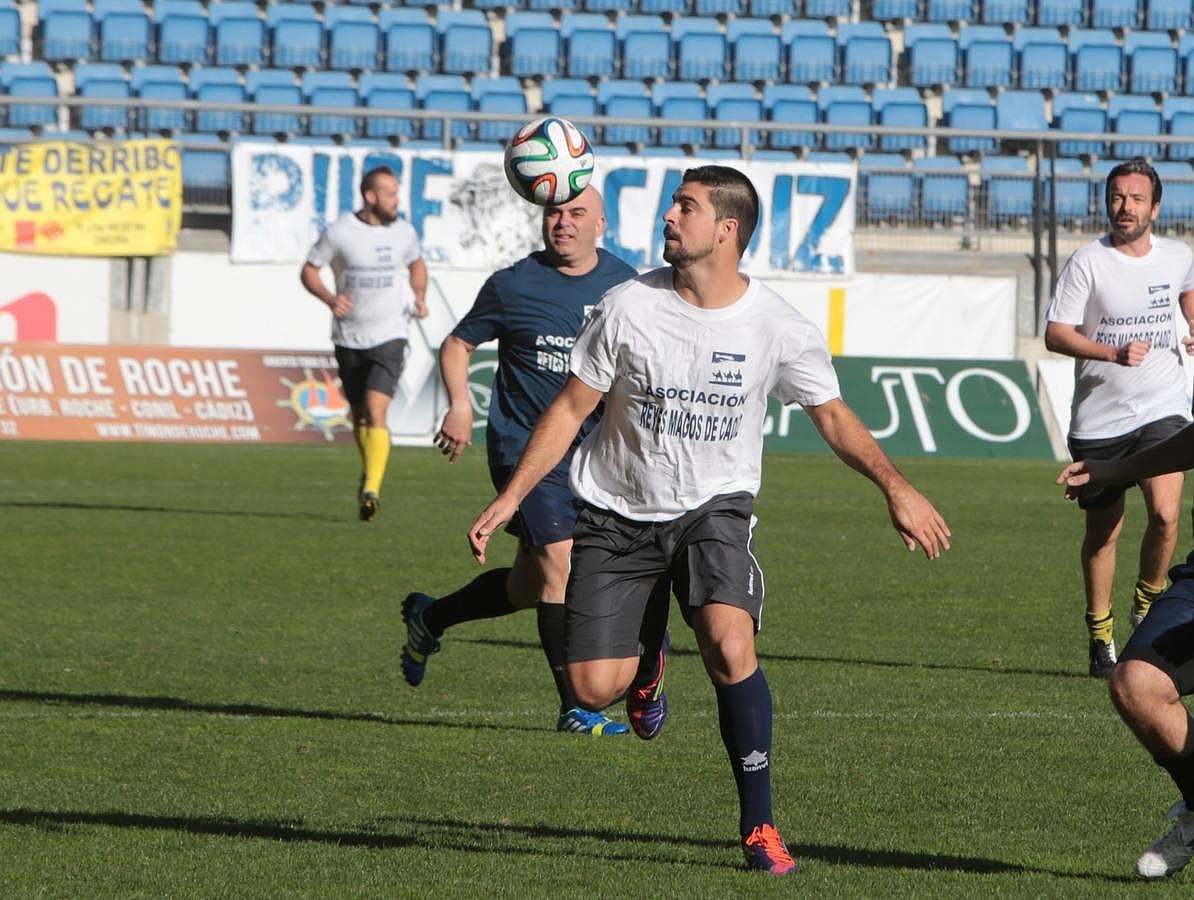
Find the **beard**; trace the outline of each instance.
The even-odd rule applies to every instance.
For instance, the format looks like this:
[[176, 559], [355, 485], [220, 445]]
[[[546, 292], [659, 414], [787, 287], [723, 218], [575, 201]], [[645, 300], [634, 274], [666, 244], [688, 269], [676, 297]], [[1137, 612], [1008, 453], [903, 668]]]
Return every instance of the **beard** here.
[[1130, 223], [1122, 223], [1112, 220], [1112, 229], [1115, 236], [1124, 243], [1131, 243], [1144, 235], [1151, 225], [1151, 219], [1134, 220]]
[[397, 212], [391, 213], [379, 207], [372, 207], [373, 214], [381, 225], [389, 225], [394, 223], [398, 218]]
[[674, 267], [681, 267], [694, 263], [712, 254], [715, 246], [712, 241], [707, 245], [703, 247], [686, 248], [678, 244], [671, 248], [665, 243], [662, 255], [665, 262]]

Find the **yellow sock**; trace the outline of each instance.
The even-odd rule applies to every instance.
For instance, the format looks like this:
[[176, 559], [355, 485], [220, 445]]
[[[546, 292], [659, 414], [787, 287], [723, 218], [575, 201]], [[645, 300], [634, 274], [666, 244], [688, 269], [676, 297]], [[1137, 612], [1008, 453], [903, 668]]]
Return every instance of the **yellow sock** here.
[[1110, 643], [1113, 637], [1113, 616], [1109, 610], [1102, 618], [1096, 618], [1087, 612], [1085, 619], [1091, 639], [1106, 643]]
[[363, 433], [363, 452], [365, 475], [363, 491], [380, 494], [381, 486], [387, 465], [391, 447], [391, 440], [389, 430], [383, 427], [366, 427], [361, 429]]
[[1154, 586], [1141, 579], [1135, 583], [1132, 611], [1135, 615], [1143, 616], [1147, 614], [1153, 602], [1160, 597], [1164, 590], [1164, 586]]

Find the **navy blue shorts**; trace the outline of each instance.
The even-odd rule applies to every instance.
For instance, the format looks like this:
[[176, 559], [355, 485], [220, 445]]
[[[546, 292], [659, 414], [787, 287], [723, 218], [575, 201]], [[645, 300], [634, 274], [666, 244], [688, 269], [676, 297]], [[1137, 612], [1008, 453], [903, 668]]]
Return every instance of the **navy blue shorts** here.
[[1121, 661], [1128, 659], [1137, 659], [1150, 663], [1168, 674], [1183, 697], [1194, 693], [1194, 552], [1190, 552], [1185, 563], [1171, 568], [1169, 575], [1173, 583], [1163, 595], [1153, 603], [1142, 623], [1137, 627], [1119, 657]]
[[[1068, 444], [1073, 460], [1116, 461], [1162, 442], [1187, 427], [1191, 423], [1182, 416], [1173, 415], [1151, 422], [1126, 434], [1106, 439], [1069, 439]], [[1082, 510], [1109, 508], [1130, 488], [1137, 482], [1106, 485], [1081, 491], [1078, 497], [1078, 505]]]
[[[569, 483], [569, 466], [557, 466], [535, 486], [523, 500], [515, 516], [506, 527], [507, 532], [517, 537], [523, 548], [541, 547], [567, 540], [571, 540], [581, 505], [572, 494]], [[490, 474], [495, 489], [502, 490], [513, 471], [514, 466], [490, 466]]]
[[357, 349], [335, 345], [335, 354], [339, 368], [338, 372], [346, 399], [355, 407], [363, 401], [367, 390], [372, 390], [393, 397], [406, 360], [408, 343], [406, 339], [396, 339], [368, 349]]

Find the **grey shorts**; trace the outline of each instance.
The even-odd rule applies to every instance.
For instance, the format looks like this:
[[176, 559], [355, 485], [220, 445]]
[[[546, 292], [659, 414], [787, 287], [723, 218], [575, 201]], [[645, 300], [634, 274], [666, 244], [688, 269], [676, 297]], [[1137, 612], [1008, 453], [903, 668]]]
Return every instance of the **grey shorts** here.
[[335, 346], [335, 355], [339, 369], [338, 373], [347, 401], [355, 406], [363, 402], [366, 391], [371, 390], [393, 397], [404, 367], [408, 343], [406, 339], [396, 339], [371, 348], [361, 349]]
[[750, 614], [758, 631], [764, 600], [764, 577], [754, 554], [754, 497], [744, 492], [716, 497], [675, 520], [651, 523], [628, 520], [608, 511], [586, 506], [579, 514], [575, 531], [566, 603], [565, 659], [570, 662], [638, 656], [640, 628], [649, 604], [668, 603], [668, 584], [677, 598], [682, 616], [691, 625], [691, 611], [713, 601], [741, 608]]
[[[1191, 423], [1183, 417], [1175, 415], [1156, 420], [1130, 432], [1113, 438], [1088, 440], [1071, 438], [1068, 442], [1071, 455], [1074, 461], [1086, 460], [1107, 461], [1117, 460], [1162, 442], [1182, 430]], [[1106, 485], [1090, 490], [1082, 491], [1078, 499], [1078, 506], [1083, 509], [1100, 509], [1112, 506], [1135, 482]]]

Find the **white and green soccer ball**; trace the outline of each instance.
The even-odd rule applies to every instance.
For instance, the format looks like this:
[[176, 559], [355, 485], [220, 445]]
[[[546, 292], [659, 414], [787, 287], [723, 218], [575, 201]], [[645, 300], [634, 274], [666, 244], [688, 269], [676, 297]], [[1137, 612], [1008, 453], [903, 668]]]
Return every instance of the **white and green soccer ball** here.
[[527, 123], [513, 136], [505, 151], [505, 174], [518, 196], [538, 205], [560, 205], [573, 199], [583, 191], [590, 181], [594, 170], [595, 156], [587, 139], [576, 125], [564, 118], [548, 116]]

